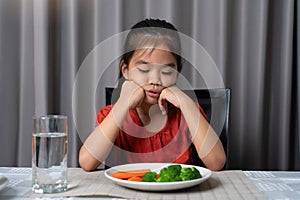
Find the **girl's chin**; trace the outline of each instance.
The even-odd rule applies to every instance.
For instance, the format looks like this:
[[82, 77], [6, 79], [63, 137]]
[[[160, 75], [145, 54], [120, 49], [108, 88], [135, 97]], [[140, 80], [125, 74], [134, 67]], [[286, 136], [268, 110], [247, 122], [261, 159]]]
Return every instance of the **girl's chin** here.
[[157, 104], [158, 104], [158, 98], [154, 98], [146, 96], [148, 97], [145, 99], [145, 103], [152, 104], [152, 105]]

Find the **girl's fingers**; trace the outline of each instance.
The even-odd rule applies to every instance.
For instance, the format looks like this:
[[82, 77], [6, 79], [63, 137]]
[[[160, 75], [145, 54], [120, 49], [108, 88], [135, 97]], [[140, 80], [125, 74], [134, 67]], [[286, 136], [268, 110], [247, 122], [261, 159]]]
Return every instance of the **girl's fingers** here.
[[143, 100], [144, 96], [144, 92], [143, 88], [138, 85], [132, 81], [130, 81], [126, 80], [123, 84], [122, 86], [122, 90], [120, 96], [123, 100], [121, 101], [126, 102], [127, 102], [127, 106], [131, 109], [136, 108], [134, 107], [140, 106]]
[[162, 113], [162, 115], [168, 114], [167, 113], [167, 102], [164, 98], [162, 94], [158, 100], [158, 104], [160, 109]]
[[159, 107], [162, 113], [162, 115], [165, 115], [166, 114], [166, 110], [164, 106], [162, 104], [160, 105], [159, 106]]
[[162, 105], [163, 109], [162, 113], [163, 115], [167, 114], [168, 110], [167, 103], [167, 101], [163, 101], [163, 105], [162, 103], [163, 107]]
[[134, 94], [133, 96], [135, 103], [134, 107], [138, 107], [141, 106], [142, 103], [145, 95], [144, 91], [142, 87], [138, 88], [135, 92], [135, 96]]
[[163, 101], [162, 98], [162, 94], [161, 94], [158, 100], [158, 104], [160, 109], [161, 110], [163, 115], [164, 115], [164, 109], [162, 101]]

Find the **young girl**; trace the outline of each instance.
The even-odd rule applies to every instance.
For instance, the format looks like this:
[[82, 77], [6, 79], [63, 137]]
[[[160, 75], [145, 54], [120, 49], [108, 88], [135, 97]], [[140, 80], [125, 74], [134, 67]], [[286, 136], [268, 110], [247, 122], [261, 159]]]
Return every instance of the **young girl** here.
[[104, 160], [106, 165], [110, 166], [128, 163], [147, 162], [156, 162], [193, 164], [191, 144], [195, 146], [198, 156], [207, 168], [214, 170], [221, 170], [227, 161], [222, 144], [217, 135], [210, 126], [200, 106], [176, 86], [177, 77], [182, 67], [180, 54], [181, 48], [178, 32], [172, 24], [162, 20], [145, 19], [133, 26], [126, 39], [124, 53], [120, 63], [120, 73], [125, 79], [118, 99], [114, 104], [102, 108], [97, 115], [97, 125], [95, 129], [86, 140], [79, 153], [79, 163], [84, 170], [89, 171], [96, 169]]

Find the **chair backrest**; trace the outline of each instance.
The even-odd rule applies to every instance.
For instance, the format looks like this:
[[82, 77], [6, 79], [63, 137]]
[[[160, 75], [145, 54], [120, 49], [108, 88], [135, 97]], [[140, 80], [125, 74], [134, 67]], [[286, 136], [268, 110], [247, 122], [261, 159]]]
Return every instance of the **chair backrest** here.
[[[225, 151], [227, 157], [228, 155], [228, 128], [229, 120], [230, 106], [231, 88], [215, 88], [213, 89], [204, 89], [184, 90], [185, 93], [190, 96], [193, 100], [198, 102], [205, 112], [207, 116], [209, 122], [219, 136]], [[120, 92], [118, 88], [109, 88], [105, 88], [106, 100], [106, 105], [112, 104], [116, 101], [118, 97]], [[203, 164], [196, 153], [193, 153], [193, 159], [196, 165], [203, 166]], [[195, 147], [192, 145], [193, 152], [196, 152]]]
[[[212, 89], [201, 89], [187, 90], [185, 91], [192, 99], [197, 100], [203, 109], [207, 116], [209, 122], [219, 136], [224, 148], [227, 158], [228, 156], [228, 144], [229, 146], [228, 137], [228, 132], [229, 118], [230, 110], [231, 88], [214, 88]], [[193, 159], [197, 165], [203, 165], [202, 161], [199, 158], [196, 154]], [[195, 148], [196, 147], [192, 146], [194, 152], [196, 152]], [[227, 169], [228, 162], [225, 167]]]

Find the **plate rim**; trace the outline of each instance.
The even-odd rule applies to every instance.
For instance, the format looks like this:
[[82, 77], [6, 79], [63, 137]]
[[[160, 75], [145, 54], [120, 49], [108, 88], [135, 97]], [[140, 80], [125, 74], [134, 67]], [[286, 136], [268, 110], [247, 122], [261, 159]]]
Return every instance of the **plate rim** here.
[[[152, 191], [160, 191], [173, 190], [182, 189], [194, 186], [199, 184], [205, 181], [211, 177], [212, 173], [212, 171], [206, 168], [194, 165], [184, 164], [178, 164], [184, 167], [195, 167], [200, 171], [205, 172], [205, 174], [200, 178], [192, 180], [187, 181], [167, 182], [153, 183], [155, 182], [137, 182], [119, 179], [111, 176], [112, 171], [119, 171], [118, 168], [125, 168], [139, 166], [146, 166], [143, 168], [150, 168], [149, 165], [158, 166], [162, 167], [171, 165], [175, 165], [178, 163], [131, 163], [133, 164], [128, 164], [118, 165], [105, 170], [105, 175], [108, 179], [117, 184], [125, 187], [139, 190]], [[135, 169], [139, 169], [141, 168], [137, 168]]]

